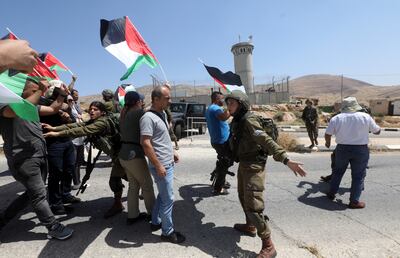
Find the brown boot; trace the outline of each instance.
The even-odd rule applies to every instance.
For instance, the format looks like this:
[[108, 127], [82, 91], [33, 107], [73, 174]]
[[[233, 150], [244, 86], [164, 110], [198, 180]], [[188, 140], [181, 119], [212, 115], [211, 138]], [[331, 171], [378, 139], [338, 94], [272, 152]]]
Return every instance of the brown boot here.
[[109, 218], [117, 214], [122, 212], [124, 210], [124, 206], [122, 204], [121, 198], [114, 198], [114, 202], [111, 208], [104, 214], [104, 218]]
[[255, 237], [257, 232], [256, 227], [247, 223], [245, 224], [234, 224], [234, 229], [235, 229], [241, 232], [246, 235], [253, 237]]
[[262, 242], [262, 248], [260, 252], [257, 257], [258, 258], [272, 258], [276, 257], [277, 253], [270, 237], [262, 239], [261, 238]]

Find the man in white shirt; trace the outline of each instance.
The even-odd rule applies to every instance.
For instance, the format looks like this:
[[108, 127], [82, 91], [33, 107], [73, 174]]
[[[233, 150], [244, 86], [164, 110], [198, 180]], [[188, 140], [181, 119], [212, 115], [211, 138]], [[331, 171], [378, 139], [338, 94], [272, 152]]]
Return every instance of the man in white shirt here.
[[368, 144], [370, 131], [375, 134], [379, 134], [381, 129], [375, 122], [370, 115], [363, 112], [359, 112], [362, 108], [358, 103], [355, 97], [347, 97], [342, 101], [341, 113], [331, 119], [325, 134], [325, 146], [329, 148], [331, 141], [331, 136], [335, 134], [337, 146], [336, 150], [335, 165], [330, 183], [330, 190], [327, 197], [333, 200], [339, 188], [340, 183], [349, 163], [351, 164], [351, 169], [352, 181], [349, 208], [359, 209], [365, 207], [365, 203], [358, 200], [364, 187], [364, 181], [366, 174], [366, 170], [369, 158]]

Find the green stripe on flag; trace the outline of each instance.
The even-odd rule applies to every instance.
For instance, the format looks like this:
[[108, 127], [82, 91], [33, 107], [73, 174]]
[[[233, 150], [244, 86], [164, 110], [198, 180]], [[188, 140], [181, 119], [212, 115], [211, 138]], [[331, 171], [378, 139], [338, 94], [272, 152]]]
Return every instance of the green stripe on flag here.
[[37, 107], [28, 101], [24, 99], [23, 98], [23, 103], [13, 103], [9, 104], [10, 108], [15, 112], [17, 116], [25, 120], [27, 120], [33, 122], [38, 122], [39, 120], [39, 116], [38, 112]]
[[51, 66], [50, 69], [51, 70], [60, 71], [64, 72], [68, 70], [66, 69], [65, 69], [56, 64], [56, 65]]
[[122, 76], [121, 81], [127, 79], [130, 75], [132, 73], [138, 69], [144, 62], [152, 68], [156, 67], [158, 64], [156, 60], [149, 55], [142, 55], [138, 57], [133, 65], [128, 69], [126, 73]]

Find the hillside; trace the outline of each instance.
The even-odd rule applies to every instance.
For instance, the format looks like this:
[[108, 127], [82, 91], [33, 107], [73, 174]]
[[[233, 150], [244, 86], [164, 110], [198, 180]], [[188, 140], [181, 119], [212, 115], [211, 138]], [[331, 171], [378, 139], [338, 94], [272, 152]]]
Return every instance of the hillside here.
[[[340, 99], [341, 91], [341, 76], [331, 75], [317, 74], [319, 75], [308, 75], [293, 79], [289, 81], [291, 96], [297, 96], [319, 98], [322, 105], [331, 105]], [[369, 99], [380, 98], [400, 98], [400, 86], [377, 86], [355, 79], [344, 77], [343, 80], [343, 96], [355, 96], [361, 102], [367, 104]], [[200, 95], [208, 94], [210, 92], [212, 85], [197, 85], [195, 88], [191, 85], [185, 85], [179, 84], [172, 88], [172, 97], [176, 94], [180, 96], [185, 95], [190, 96], [195, 94]], [[146, 96], [146, 103], [150, 103], [150, 95], [153, 88], [151, 84], [136, 88], [138, 91]], [[81, 96], [81, 102], [89, 103], [94, 100], [101, 100], [101, 95]], [[266, 88], [266, 85], [257, 85], [255, 88], [259, 90]]]

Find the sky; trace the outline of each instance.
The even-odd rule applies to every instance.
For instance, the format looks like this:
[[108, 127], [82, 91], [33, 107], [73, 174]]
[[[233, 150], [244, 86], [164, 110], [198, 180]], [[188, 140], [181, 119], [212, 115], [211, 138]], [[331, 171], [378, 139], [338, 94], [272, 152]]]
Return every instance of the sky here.
[[[193, 85], [212, 84], [212, 80], [198, 59], [199, 57], [208, 65], [217, 67], [223, 71], [234, 71], [233, 56], [230, 50], [232, 45], [242, 41], [247, 41], [249, 35], [253, 35], [253, 72], [256, 83], [269, 83], [273, 77], [290, 76], [291, 79], [310, 74], [321, 74], [342, 75], [378, 85], [400, 85], [400, 1], [396, 0], [251, 0], [244, 1], [234, 0], [148, 0], [144, 1], [132, 0], [73, 0], [55, 1], [39, 0], [33, 1], [22, 0], [18, 1], [8, 1], [2, 5], [0, 24], [0, 35], [6, 34], [8, 26], [19, 38], [28, 40], [33, 48], [39, 52], [50, 52], [67, 65], [78, 78], [76, 86], [82, 96], [100, 93], [105, 88], [115, 89], [120, 83], [131, 83], [138, 87], [151, 84], [151, 74], [165, 80], [159, 67], [152, 69], [144, 65], [128, 79], [122, 82], [118, 80], [126, 71], [125, 66], [102, 47], [100, 40], [100, 19], [114, 19], [124, 16], [128, 16], [144, 38], [163, 67], [167, 80], [173, 84], [188, 83]], [[70, 74], [64, 72], [61, 76], [67, 84], [70, 80]]]

